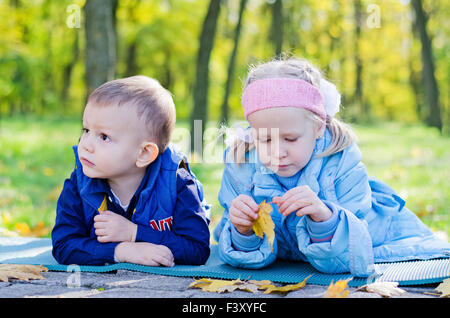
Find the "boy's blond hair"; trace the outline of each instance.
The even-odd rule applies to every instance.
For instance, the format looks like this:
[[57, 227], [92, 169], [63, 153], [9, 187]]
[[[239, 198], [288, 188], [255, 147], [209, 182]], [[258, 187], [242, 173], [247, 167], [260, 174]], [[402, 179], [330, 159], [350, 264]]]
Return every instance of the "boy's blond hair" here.
[[176, 115], [175, 106], [170, 92], [160, 85], [157, 80], [141, 75], [113, 80], [103, 84], [93, 91], [89, 97], [87, 103], [99, 106], [117, 105], [118, 106], [132, 106], [136, 107], [137, 114], [144, 120], [146, 129], [150, 136], [158, 147], [160, 154], [165, 150], [170, 141], [176, 119]]

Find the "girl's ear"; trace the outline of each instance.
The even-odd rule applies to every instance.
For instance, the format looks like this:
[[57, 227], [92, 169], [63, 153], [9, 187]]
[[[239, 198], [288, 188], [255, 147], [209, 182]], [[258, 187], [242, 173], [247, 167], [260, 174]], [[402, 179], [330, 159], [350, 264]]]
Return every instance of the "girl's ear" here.
[[159, 153], [159, 151], [158, 147], [155, 143], [149, 142], [146, 142], [142, 143], [141, 148], [136, 161], [136, 165], [137, 167], [142, 168], [147, 166], [153, 162], [157, 157]]
[[322, 122], [316, 126], [317, 128], [317, 132], [316, 139], [317, 139], [321, 138], [324, 134], [326, 126], [327, 125], [323, 122]]

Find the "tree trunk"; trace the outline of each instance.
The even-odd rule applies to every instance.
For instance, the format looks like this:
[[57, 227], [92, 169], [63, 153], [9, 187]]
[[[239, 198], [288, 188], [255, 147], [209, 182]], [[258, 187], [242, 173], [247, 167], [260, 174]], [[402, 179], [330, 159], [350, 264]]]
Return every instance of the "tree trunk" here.
[[75, 34], [74, 43], [73, 41], [72, 48], [72, 52], [73, 56], [71, 61], [66, 64], [63, 69], [63, 85], [61, 93], [61, 97], [63, 105], [63, 107], [67, 108], [68, 104], [68, 100], [70, 87], [71, 83], [71, 76], [73, 69], [79, 58], [79, 37], [78, 30], [74, 30]]
[[[208, 114], [207, 110], [208, 106], [209, 70], [209, 61], [214, 42], [217, 23], [220, 11], [220, 0], [211, 0], [209, 6], [206, 16], [204, 20], [199, 43], [196, 70], [196, 78], [194, 86], [193, 99], [194, 103], [190, 121], [191, 127], [191, 149], [199, 154], [202, 154], [203, 142], [203, 132], [208, 118]], [[202, 128], [198, 132], [198, 125], [195, 124], [198, 119]]]
[[113, 0], [90, 0], [86, 2], [84, 9], [85, 14], [86, 57], [85, 62], [86, 94], [86, 99], [92, 91], [102, 84], [110, 80], [114, 79], [116, 68], [116, 44], [113, 14]]
[[359, 107], [360, 111], [361, 118], [367, 119], [368, 115], [365, 109], [363, 98], [363, 91], [362, 78], [363, 66], [360, 54], [360, 49], [361, 29], [362, 21], [361, 0], [355, 0], [354, 3], [355, 32], [355, 38], [354, 42], [355, 48], [355, 53], [354, 57], [355, 61], [355, 84], [354, 103]]
[[442, 132], [442, 121], [439, 102], [439, 91], [437, 82], [434, 73], [434, 58], [433, 56], [431, 39], [428, 34], [426, 28], [427, 18], [426, 13], [423, 8], [421, 0], [412, 0], [412, 6], [414, 9], [416, 17], [416, 26], [420, 36], [421, 45], [422, 67], [422, 78], [424, 86], [426, 102], [428, 105], [428, 114], [426, 117], [426, 121], [427, 125], [438, 128]]
[[282, 4], [282, 0], [276, 0], [272, 6], [272, 22], [271, 35], [271, 39], [274, 45], [275, 51], [275, 56], [279, 58], [282, 52], [283, 36], [283, 21]]
[[235, 61], [238, 49], [239, 42], [241, 31], [243, 13], [247, 4], [247, 0], [241, 0], [240, 3], [238, 21], [235, 29], [234, 38], [234, 46], [230, 58], [228, 66], [227, 82], [226, 80], [224, 97], [221, 109], [222, 113], [222, 122], [226, 125], [229, 120], [229, 107], [228, 100], [232, 87], [234, 75]]

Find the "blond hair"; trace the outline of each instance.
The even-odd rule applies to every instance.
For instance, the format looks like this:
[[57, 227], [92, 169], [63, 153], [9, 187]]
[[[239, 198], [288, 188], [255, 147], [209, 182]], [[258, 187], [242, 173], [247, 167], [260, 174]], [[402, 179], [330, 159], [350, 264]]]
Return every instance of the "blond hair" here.
[[[254, 81], [262, 79], [273, 78], [294, 78], [303, 80], [311, 84], [320, 90], [320, 81], [323, 77], [321, 71], [305, 59], [291, 57], [287, 58], [276, 59], [269, 62], [251, 66], [244, 84], [244, 88]], [[327, 115], [325, 123], [332, 137], [331, 145], [322, 153], [318, 154], [317, 157], [323, 157], [331, 155], [343, 150], [355, 141], [356, 137], [349, 125], [346, 124], [333, 117]], [[230, 148], [229, 155], [229, 159], [239, 164], [245, 162], [245, 153], [256, 147], [253, 142], [244, 141], [239, 138], [235, 138]], [[306, 110], [307, 118], [311, 120], [318, 125], [324, 124], [324, 120], [314, 113]]]
[[91, 103], [97, 106], [102, 106], [115, 105], [120, 106], [124, 105], [136, 107], [137, 115], [144, 120], [146, 129], [150, 136], [157, 145], [160, 153], [165, 150], [170, 140], [174, 127], [176, 119], [176, 113], [174, 104], [171, 93], [167, 90], [156, 80], [142, 75], [113, 80], [105, 83], [92, 92], [88, 99], [88, 104]]

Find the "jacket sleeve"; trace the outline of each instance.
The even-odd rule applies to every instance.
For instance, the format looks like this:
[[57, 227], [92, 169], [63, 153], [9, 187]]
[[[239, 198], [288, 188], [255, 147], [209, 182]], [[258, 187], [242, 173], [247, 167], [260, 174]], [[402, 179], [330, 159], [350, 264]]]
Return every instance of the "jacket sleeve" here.
[[65, 180], [63, 188], [57, 203], [57, 207], [55, 224], [51, 234], [53, 247], [52, 253], [57, 262], [62, 264], [95, 265], [103, 265], [106, 263], [114, 263], [114, 249], [118, 243], [113, 242], [109, 243], [101, 243], [97, 241], [96, 236], [91, 236], [91, 225], [86, 223], [81, 199], [79, 195], [77, 185], [76, 170], [74, 170], [70, 178]]
[[[301, 219], [297, 225], [296, 234], [299, 248], [313, 266], [323, 272], [332, 273], [349, 272], [356, 276], [368, 276], [374, 273], [372, 242], [367, 223], [363, 218], [365, 214], [371, 207], [371, 192], [368, 181], [368, 177], [364, 165], [358, 160], [350, 159], [337, 175], [334, 183], [337, 202], [327, 200], [323, 201], [330, 209], [337, 219], [335, 225], [334, 232], [329, 240], [315, 241], [311, 239], [310, 225], [313, 221], [308, 217]], [[355, 156], [346, 156], [340, 160], [345, 160]]]
[[224, 208], [222, 219], [215, 231], [216, 238], [219, 242], [219, 257], [226, 263], [236, 267], [248, 268], [255, 269], [265, 267], [275, 261], [277, 253], [276, 239], [272, 248], [267, 238], [262, 239], [253, 234], [248, 236], [240, 234], [235, 228], [229, 220], [228, 211], [232, 200], [240, 194], [252, 195], [248, 187], [251, 182], [246, 182], [250, 175], [248, 169], [241, 168], [233, 163], [227, 163], [224, 170], [221, 187], [219, 193], [219, 202]]
[[176, 264], [202, 265], [206, 262], [209, 256], [210, 250], [209, 246], [210, 236], [208, 225], [209, 219], [205, 212], [197, 187], [193, 178], [186, 169], [179, 169], [177, 173], [177, 200], [173, 214], [172, 227], [171, 231], [158, 231], [147, 225], [138, 224], [138, 228], [136, 237], [136, 241], [140, 241], [164, 245], [170, 249], [173, 255]]

